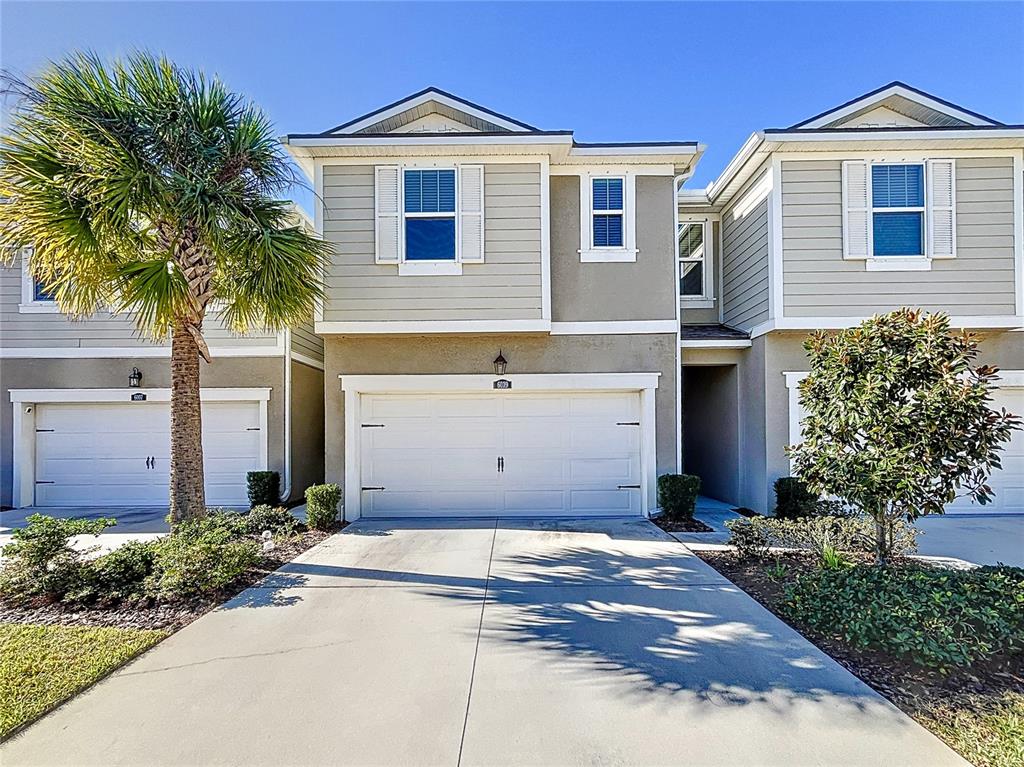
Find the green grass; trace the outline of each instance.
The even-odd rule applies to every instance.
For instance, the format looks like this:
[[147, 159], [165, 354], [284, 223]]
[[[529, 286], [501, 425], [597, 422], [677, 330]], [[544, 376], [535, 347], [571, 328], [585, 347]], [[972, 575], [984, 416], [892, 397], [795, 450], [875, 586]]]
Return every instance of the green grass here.
[[56, 705], [79, 692], [166, 636], [168, 632], [113, 628], [16, 624], [0, 624], [0, 739], [45, 713]]
[[916, 710], [919, 720], [944, 739], [964, 757], [979, 767], [1020, 767], [1024, 762], [1024, 695], [1013, 692], [1004, 692], [998, 695], [963, 694], [945, 703], [933, 704]]

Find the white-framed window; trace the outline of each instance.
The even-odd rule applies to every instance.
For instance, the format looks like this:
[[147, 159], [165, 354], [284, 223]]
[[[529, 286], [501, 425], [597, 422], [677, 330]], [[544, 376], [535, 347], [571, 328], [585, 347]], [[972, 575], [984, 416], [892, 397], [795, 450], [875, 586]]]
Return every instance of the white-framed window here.
[[418, 164], [375, 167], [375, 261], [380, 264], [396, 264], [400, 275], [461, 275], [463, 263], [481, 263], [484, 259], [484, 166], [478, 165], [445, 164], [441, 162], [430, 165]]
[[956, 253], [955, 160], [896, 160], [851, 160], [842, 162], [843, 208], [843, 258], [864, 260], [868, 271], [929, 270], [933, 259], [954, 258]]
[[29, 262], [34, 250], [30, 245], [21, 249], [21, 300], [19, 307], [19, 313], [54, 313], [60, 311], [52, 294], [44, 286], [32, 277], [29, 267]]
[[582, 262], [632, 262], [636, 261], [635, 232], [635, 174], [621, 170], [611, 169], [595, 169], [580, 174], [580, 257]]
[[704, 216], [681, 216], [677, 227], [677, 254], [679, 262], [679, 294], [681, 306], [685, 308], [712, 308], [714, 304], [714, 259], [712, 218]]

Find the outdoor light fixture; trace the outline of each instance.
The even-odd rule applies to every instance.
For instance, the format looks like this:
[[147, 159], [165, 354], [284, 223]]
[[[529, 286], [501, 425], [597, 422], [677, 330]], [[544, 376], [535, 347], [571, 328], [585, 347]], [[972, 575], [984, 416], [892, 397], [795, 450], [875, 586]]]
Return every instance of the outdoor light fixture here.
[[134, 388], [139, 388], [141, 384], [142, 376], [141, 370], [134, 366], [128, 377], [129, 383], [129, 387]]
[[503, 356], [500, 349], [498, 355], [493, 362], [495, 373], [495, 375], [500, 376], [506, 375], [505, 374], [507, 366], [507, 361]]

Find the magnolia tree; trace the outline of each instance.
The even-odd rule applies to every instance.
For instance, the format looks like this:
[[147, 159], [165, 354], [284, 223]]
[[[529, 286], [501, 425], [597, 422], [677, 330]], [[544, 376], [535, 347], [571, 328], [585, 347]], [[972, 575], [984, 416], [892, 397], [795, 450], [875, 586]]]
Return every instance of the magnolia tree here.
[[800, 402], [806, 413], [802, 424], [803, 442], [788, 449], [796, 474], [816, 493], [838, 497], [875, 519], [876, 557], [881, 564], [889, 559], [894, 524], [903, 518], [910, 522], [926, 514], [939, 514], [957, 497], [967, 496], [984, 505], [994, 497], [987, 481], [993, 470], [1000, 469], [1000, 448], [1022, 424], [1020, 417], [990, 407], [991, 393], [996, 386], [997, 368], [975, 364], [979, 349], [975, 338], [966, 333], [951, 333], [947, 316], [905, 308], [872, 318], [857, 327], [833, 333], [818, 331], [805, 342], [811, 372], [800, 384]]

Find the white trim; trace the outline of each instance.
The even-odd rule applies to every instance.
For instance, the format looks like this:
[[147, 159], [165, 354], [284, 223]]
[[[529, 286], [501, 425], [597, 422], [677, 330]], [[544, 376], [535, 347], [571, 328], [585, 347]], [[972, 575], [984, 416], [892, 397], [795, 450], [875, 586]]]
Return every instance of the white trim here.
[[706, 187], [706, 194], [709, 201], [714, 201], [725, 187], [732, 181], [734, 177], [753, 155], [764, 140], [764, 135], [760, 132], [754, 132], [746, 140], [716, 179]]
[[[170, 358], [170, 346], [108, 347], [75, 347], [12, 347], [0, 348], [0, 359], [69, 358]], [[210, 350], [213, 360], [222, 357], [268, 357], [285, 356], [281, 343], [275, 346], [227, 347], [210, 346]]]
[[473, 157], [466, 164], [538, 164], [550, 159], [548, 154], [494, 154], [456, 155], [449, 152], [442, 155], [426, 155], [387, 153], [364, 154], [357, 156], [330, 156], [316, 157], [314, 161], [325, 166], [356, 166], [399, 165], [409, 162], [446, 161], [451, 162], [453, 157], [458, 156], [462, 162], [467, 157]]
[[999, 370], [997, 374], [998, 386], [1001, 388], [1024, 388], [1024, 370]]
[[[799, 391], [798, 387], [800, 382], [810, 374], [807, 370], [799, 372], [784, 372], [783, 374], [788, 391], [788, 445], [795, 445], [799, 443], [801, 432], [800, 424]], [[794, 460], [789, 458], [790, 474], [794, 473]]]
[[1024, 316], [1024, 150], [1018, 150], [1013, 156], [1013, 199], [1014, 221], [1014, 258], [1016, 279], [1015, 284], [1015, 310], [1017, 315]]
[[865, 140], [886, 142], [891, 141], [949, 140], [966, 139], [1024, 139], [1024, 128], [1004, 128], [979, 130], [968, 128], [960, 130], [925, 130], [919, 129], [878, 131], [854, 129], [844, 129], [840, 131], [816, 132], [808, 129], [798, 129], [781, 133], [765, 133], [765, 141], [782, 143], [803, 142], [815, 143]]
[[[682, 258], [679, 246], [680, 225], [691, 223], [702, 223], [704, 230], [704, 254], [702, 258], [702, 296], [689, 296], [679, 295], [680, 309], [707, 309], [715, 307], [715, 273], [714, 264], [716, 249], [713, 224], [721, 220], [720, 214], [681, 213], [676, 205], [675, 252], [677, 264], [677, 275], [676, 284], [678, 292], [681, 281], [681, 270]], [[692, 258], [686, 263], [695, 263]]]
[[635, 145], [591, 147], [583, 146], [574, 146], [571, 151], [572, 155], [584, 157], [666, 155], [686, 156], [688, 157], [702, 153], [706, 147], [700, 144], [694, 145], [692, 149], [686, 149], [685, 145], [675, 144], [658, 144], [654, 145], [640, 146]]
[[631, 248], [597, 248], [596, 249], [580, 250], [580, 263], [635, 263], [638, 250]]
[[[315, 159], [313, 176], [314, 192], [314, 222], [315, 234], [320, 240], [324, 240], [324, 226], [326, 201], [324, 197], [324, 162]], [[323, 322], [324, 300], [322, 296], [316, 299], [314, 307], [314, 322]], [[333, 253], [322, 261], [320, 271], [320, 285], [326, 285], [325, 273], [327, 262], [331, 260]], [[376, 231], [376, 216], [374, 216], [374, 227]], [[375, 190], [374, 191], [374, 199], [376, 199]]]
[[[797, 330], [842, 329], [855, 326], [868, 319], [869, 315], [848, 317], [794, 317], [766, 321], [752, 326], [748, 331], [752, 339], [776, 330]], [[950, 326], [954, 328], [973, 329], [995, 329], [1018, 330], [1024, 329], [1024, 317], [1016, 316], [994, 316], [949, 316]]]
[[750, 348], [752, 344], [751, 340], [747, 339], [682, 339], [680, 342], [680, 348], [697, 348], [720, 349], [733, 349]]
[[[580, 178], [580, 245], [579, 254], [581, 263], [635, 263], [638, 251], [636, 247], [636, 169], [626, 170], [612, 166], [605, 167], [596, 166], [580, 168], [577, 174]], [[593, 245], [593, 216], [602, 212], [592, 209], [593, 195], [592, 181], [596, 178], [621, 178], [623, 182], [623, 208], [621, 212], [623, 220], [623, 245], [619, 247], [597, 247]]]
[[926, 256], [873, 256], [863, 260], [867, 271], [931, 271], [932, 259]]
[[300, 353], [292, 352], [291, 359], [307, 366], [323, 371], [325, 370], [324, 362]]
[[512, 320], [439, 320], [407, 321], [331, 321], [315, 323], [315, 332], [319, 334], [392, 334], [465, 333], [543, 332], [550, 332], [552, 324], [548, 319], [514, 319]]
[[[345, 518], [351, 521], [359, 518], [361, 511], [361, 396], [370, 393], [433, 393], [502, 394], [493, 389], [494, 375], [339, 375], [340, 383], [345, 398]], [[504, 376], [513, 382], [514, 392], [639, 391], [641, 398], [641, 510], [648, 517], [655, 509], [657, 471], [655, 391], [658, 387], [660, 373], [566, 373], [562, 374], [516, 374]]]
[[624, 175], [628, 173], [632, 173], [638, 176], [662, 176], [675, 174], [675, 167], [669, 163], [662, 163], [658, 164], [624, 164], [590, 165], [586, 166], [580, 165], [552, 164], [550, 172], [552, 176], [580, 176], [592, 170], [599, 170], [610, 175]]
[[675, 333], [679, 330], [675, 320], [636, 320], [632, 321], [601, 321], [579, 322], [552, 322], [550, 330], [551, 335], [584, 335], [623, 334], [648, 334]]
[[769, 317], [783, 318], [785, 314], [784, 289], [783, 202], [783, 190], [782, 159], [777, 155], [772, 155], [770, 168], [767, 172], [771, 178], [771, 189], [768, 196], [769, 207], [768, 228], [770, 238], [768, 251], [769, 267]]
[[545, 320], [551, 320], [552, 314], [551, 274], [550, 180], [551, 170], [549, 157], [543, 157], [540, 166], [541, 183], [540, 190], [541, 228], [541, 297], [542, 301], [541, 318]]
[[402, 261], [398, 265], [398, 276], [461, 276], [463, 272], [463, 265], [461, 261]]
[[[286, 328], [284, 332], [284, 342], [289, 355], [283, 360], [284, 391], [283, 396], [284, 413], [283, 444], [283, 487], [279, 488], [279, 500], [286, 502], [291, 493], [292, 437], [291, 429], [292, 421], [292, 361], [294, 357], [292, 346], [292, 334], [290, 328]], [[266, 433], [267, 426], [265, 413], [261, 411], [261, 428]], [[263, 466], [268, 465], [265, 460]], [[260, 410], [265, 411], [265, 407]]]
[[819, 128], [876, 105], [883, 106], [882, 102], [895, 95], [975, 126], [992, 126], [992, 122], [899, 85], [894, 85], [881, 91], [860, 98], [844, 106], [835, 108], [793, 130], [805, 130]]
[[43, 301], [35, 299], [35, 281], [31, 274], [29, 267], [29, 261], [34, 250], [32, 246], [25, 246], [20, 249], [21, 287], [21, 300], [18, 306], [19, 313], [44, 313], [49, 314], [61, 312], [55, 300]]
[[332, 131], [332, 135], [349, 135], [415, 108], [430, 101], [435, 101], [452, 109], [506, 129], [520, 133], [528, 132], [530, 129], [488, 111], [482, 110], [451, 98], [435, 90], [429, 90], [415, 98], [407, 98], [384, 110], [371, 113], [366, 117], [346, 126], [341, 130]]
[[292, 137], [287, 140], [287, 146], [302, 148], [329, 147], [366, 147], [411, 146], [415, 147], [473, 145], [553, 145], [571, 147], [573, 142], [572, 136], [568, 134], [508, 134], [497, 136], [483, 136], [471, 133], [460, 133], [442, 136], [399, 136], [395, 135], [378, 137], [330, 136], [307, 138]]
[[[147, 402], [170, 403], [170, 388], [124, 388], [115, 389], [108, 388], [90, 389], [11, 389], [9, 395], [13, 410], [13, 472], [12, 502], [17, 508], [34, 505], [35, 471], [35, 405], [43, 403], [90, 403], [121, 402], [131, 405], [130, 396], [139, 392], [147, 394]], [[259, 457], [260, 465], [266, 469], [269, 459], [268, 404], [272, 389], [264, 387], [236, 388], [200, 388], [201, 401], [218, 402], [230, 401], [257, 402], [260, 408], [259, 415], [262, 438]]]

